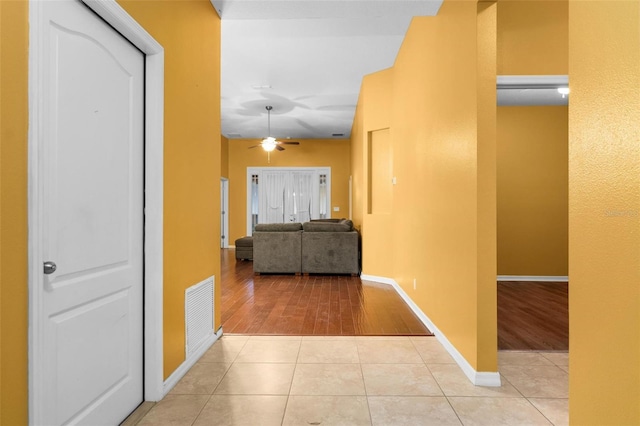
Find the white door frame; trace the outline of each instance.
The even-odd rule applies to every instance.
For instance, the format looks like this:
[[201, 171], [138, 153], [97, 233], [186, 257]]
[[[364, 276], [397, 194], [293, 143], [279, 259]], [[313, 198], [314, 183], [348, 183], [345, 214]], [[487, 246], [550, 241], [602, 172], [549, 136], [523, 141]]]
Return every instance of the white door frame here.
[[221, 248], [225, 249], [230, 247], [229, 246], [229, 182], [228, 178], [221, 177], [221, 213], [223, 212], [221, 219], [221, 230], [222, 234], [221, 239]]
[[[163, 398], [163, 206], [163, 141], [164, 97], [164, 49], [114, 0], [80, 0], [145, 54], [145, 179], [144, 270], [144, 400], [157, 401]], [[29, 125], [28, 148], [28, 280], [29, 304], [28, 308], [29, 328], [28, 340], [29, 346], [29, 424], [43, 424], [42, 411], [44, 397], [40, 383], [44, 356], [42, 340], [44, 319], [42, 315], [43, 299], [42, 243], [43, 227], [43, 199], [40, 168], [42, 162], [43, 124], [45, 106], [41, 95], [44, 91], [47, 76], [43, 75], [40, 59], [45, 53], [46, 42], [42, 28], [42, 0], [29, 0]]]

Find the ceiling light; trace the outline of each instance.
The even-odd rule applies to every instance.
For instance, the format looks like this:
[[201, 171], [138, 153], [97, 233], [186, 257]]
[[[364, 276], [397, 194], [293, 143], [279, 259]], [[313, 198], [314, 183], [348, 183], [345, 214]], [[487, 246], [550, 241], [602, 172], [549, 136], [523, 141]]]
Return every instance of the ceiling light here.
[[263, 139], [261, 145], [264, 150], [265, 151], [269, 152], [273, 151], [276, 147], [276, 142], [275, 138], [271, 137], [266, 137], [268, 138]]
[[557, 88], [558, 93], [560, 93], [561, 94], [563, 98], [567, 95], [568, 95], [570, 91], [568, 87], [561, 87]]

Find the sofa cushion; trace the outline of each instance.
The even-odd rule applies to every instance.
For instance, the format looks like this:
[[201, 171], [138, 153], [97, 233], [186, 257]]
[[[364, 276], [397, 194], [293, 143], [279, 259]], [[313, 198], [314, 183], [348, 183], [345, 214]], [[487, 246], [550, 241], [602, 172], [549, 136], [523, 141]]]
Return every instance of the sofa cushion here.
[[271, 224], [257, 224], [255, 227], [255, 231], [264, 232], [294, 232], [302, 230], [302, 223], [273, 223]]
[[352, 226], [351, 221], [342, 221], [337, 223], [331, 222], [307, 222], [303, 224], [303, 230], [306, 232], [349, 232], [353, 230]]

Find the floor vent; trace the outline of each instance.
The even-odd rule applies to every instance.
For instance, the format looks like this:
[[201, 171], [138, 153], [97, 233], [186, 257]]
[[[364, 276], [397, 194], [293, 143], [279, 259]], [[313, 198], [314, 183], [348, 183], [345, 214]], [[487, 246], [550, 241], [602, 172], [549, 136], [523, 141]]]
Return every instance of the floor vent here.
[[188, 288], [185, 292], [185, 313], [186, 335], [186, 356], [187, 358], [203, 344], [214, 332], [214, 277], [210, 277], [202, 282]]

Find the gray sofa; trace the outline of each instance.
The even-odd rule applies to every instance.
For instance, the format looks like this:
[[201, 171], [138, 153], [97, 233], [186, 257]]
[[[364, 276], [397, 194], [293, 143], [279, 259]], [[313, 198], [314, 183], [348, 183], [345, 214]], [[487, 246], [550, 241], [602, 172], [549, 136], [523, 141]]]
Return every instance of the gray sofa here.
[[254, 273], [290, 273], [345, 274], [358, 275], [360, 271], [360, 236], [350, 220], [335, 220], [331, 221], [313, 221], [302, 224], [298, 223], [276, 224], [257, 224], [254, 233], [253, 261]]
[[301, 247], [302, 241], [301, 237], [302, 229], [302, 224], [298, 223], [286, 223], [282, 224], [257, 224], [253, 236], [253, 265], [254, 273], [301, 273], [301, 255], [302, 251]]

